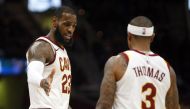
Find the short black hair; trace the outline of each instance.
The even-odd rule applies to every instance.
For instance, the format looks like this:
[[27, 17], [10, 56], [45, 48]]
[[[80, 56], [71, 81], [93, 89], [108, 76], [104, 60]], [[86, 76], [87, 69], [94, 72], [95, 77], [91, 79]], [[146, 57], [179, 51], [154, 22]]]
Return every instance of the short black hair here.
[[75, 10], [68, 6], [62, 6], [58, 8], [57, 8], [55, 12], [55, 16], [59, 19], [60, 17], [61, 19], [62, 13], [69, 13], [75, 15], [76, 15], [76, 14]]
[[131, 25], [143, 27], [152, 27], [153, 25], [152, 21], [148, 18], [144, 16], [138, 16], [134, 18], [130, 21], [130, 23]]

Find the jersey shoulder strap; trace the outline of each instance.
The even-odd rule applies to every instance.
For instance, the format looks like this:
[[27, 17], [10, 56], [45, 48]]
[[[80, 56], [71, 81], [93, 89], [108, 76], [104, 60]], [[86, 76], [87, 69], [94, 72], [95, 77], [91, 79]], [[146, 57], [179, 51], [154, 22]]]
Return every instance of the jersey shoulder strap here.
[[36, 41], [44, 41], [49, 43], [52, 47], [55, 53], [55, 49], [56, 51], [60, 48], [52, 42], [48, 37], [44, 37], [42, 36], [38, 38], [37, 37]]

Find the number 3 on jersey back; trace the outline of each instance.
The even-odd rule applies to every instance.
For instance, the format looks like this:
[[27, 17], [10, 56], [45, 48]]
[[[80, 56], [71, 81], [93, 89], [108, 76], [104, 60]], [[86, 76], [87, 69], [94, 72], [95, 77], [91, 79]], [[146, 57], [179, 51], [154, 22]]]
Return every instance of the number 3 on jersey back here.
[[62, 93], [70, 94], [71, 90], [71, 77], [72, 79], [71, 75], [68, 75], [64, 74], [62, 78], [63, 82], [62, 83]]
[[[144, 99], [141, 103], [142, 109], [155, 109], [155, 102], [154, 98], [156, 95], [156, 87], [151, 83], [146, 83], [142, 88], [142, 93], [146, 93], [145, 94], [145, 101]], [[145, 92], [148, 92], [149, 90], [150, 94], [148, 94]]]

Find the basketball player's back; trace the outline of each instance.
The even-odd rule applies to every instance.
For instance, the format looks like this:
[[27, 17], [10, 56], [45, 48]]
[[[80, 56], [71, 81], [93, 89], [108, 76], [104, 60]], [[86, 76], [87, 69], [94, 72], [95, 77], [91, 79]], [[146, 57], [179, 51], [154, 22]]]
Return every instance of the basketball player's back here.
[[133, 18], [128, 25], [127, 30], [127, 34], [128, 34], [127, 38], [128, 46], [130, 50], [124, 52], [119, 55], [110, 57], [106, 63], [104, 69], [104, 75], [103, 80], [101, 85], [100, 96], [95, 109], [111, 109], [109, 108], [118, 109], [175, 109], [179, 109], [178, 91], [177, 89], [176, 78], [175, 73], [171, 66], [169, 66], [165, 60], [159, 56], [151, 52], [151, 44], [155, 36], [154, 27], [150, 19], [144, 16], [138, 16]]
[[128, 64], [127, 68], [125, 72], [120, 80], [116, 82], [116, 87], [115, 97], [113, 105], [113, 109], [161, 109], [165, 109], [165, 99], [171, 83], [170, 80], [170, 75], [169, 71], [168, 66], [165, 60], [159, 56], [151, 52], [145, 54], [145, 53], [135, 50], [129, 50], [131, 51], [126, 51], [122, 53], [126, 58], [126, 60]]

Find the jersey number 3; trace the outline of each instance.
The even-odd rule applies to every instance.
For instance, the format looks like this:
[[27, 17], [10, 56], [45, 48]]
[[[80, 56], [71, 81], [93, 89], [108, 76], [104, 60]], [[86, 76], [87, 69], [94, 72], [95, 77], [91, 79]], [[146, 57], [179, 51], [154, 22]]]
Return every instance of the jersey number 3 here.
[[156, 87], [151, 83], [146, 83], [142, 88], [142, 93], [144, 93], [148, 92], [148, 88], [150, 90], [150, 94], [145, 94], [145, 100], [143, 100], [141, 104], [142, 108], [143, 109], [155, 109], [155, 102], [154, 98], [156, 95]]
[[62, 83], [62, 93], [70, 94], [71, 90], [71, 77], [72, 79], [71, 75], [68, 75], [64, 74], [62, 78], [63, 82]]

